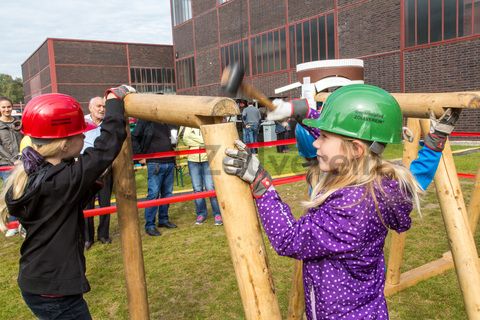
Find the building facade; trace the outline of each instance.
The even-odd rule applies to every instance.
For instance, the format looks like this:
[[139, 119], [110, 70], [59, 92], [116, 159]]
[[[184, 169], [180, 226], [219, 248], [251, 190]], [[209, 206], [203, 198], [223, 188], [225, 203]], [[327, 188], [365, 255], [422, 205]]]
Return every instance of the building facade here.
[[87, 107], [89, 99], [94, 96], [102, 96], [107, 88], [124, 83], [132, 85], [140, 92], [171, 93], [176, 92], [173, 49], [172, 45], [159, 45], [94, 41], [48, 38], [22, 65], [22, 69], [25, 99], [26, 103], [34, 96], [45, 93], [62, 93], [71, 95], [79, 101], [84, 109]]
[[[361, 58], [365, 63], [365, 82], [377, 85], [391, 92], [442, 92], [480, 90], [479, 76], [480, 70], [480, 0], [317, 0], [313, 1], [285, 0], [171, 0], [174, 50], [178, 94], [220, 95], [220, 76], [224, 67], [235, 60], [242, 63], [246, 71], [245, 80], [262, 91], [268, 96], [275, 96], [274, 89], [296, 82], [296, 65], [304, 62], [328, 59]], [[459, 131], [480, 131], [480, 110], [464, 110], [458, 126]], [[292, 97], [300, 95], [300, 90], [290, 92]]]

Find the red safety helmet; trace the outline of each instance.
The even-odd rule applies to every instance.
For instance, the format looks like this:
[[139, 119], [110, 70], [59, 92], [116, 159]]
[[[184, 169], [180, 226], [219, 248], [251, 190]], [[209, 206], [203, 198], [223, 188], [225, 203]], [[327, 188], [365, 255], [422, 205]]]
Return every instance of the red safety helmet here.
[[91, 129], [96, 128], [94, 124], [85, 121], [83, 112], [81, 106], [77, 100], [70, 96], [63, 94], [51, 93], [53, 94], [45, 94], [35, 97], [27, 103], [22, 116], [22, 133], [33, 138], [48, 139], [64, 138], [80, 134]]

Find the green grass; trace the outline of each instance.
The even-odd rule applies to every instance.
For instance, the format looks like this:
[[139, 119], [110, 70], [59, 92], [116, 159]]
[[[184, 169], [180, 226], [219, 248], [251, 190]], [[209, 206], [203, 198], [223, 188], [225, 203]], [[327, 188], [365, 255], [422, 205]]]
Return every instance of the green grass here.
[[[193, 202], [171, 204], [170, 217], [180, 227], [173, 230], [161, 229], [162, 237], [147, 237], [141, 231], [151, 319], [244, 319], [243, 309], [223, 227], [215, 227], [211, 217], [201, 226], [194, 226], [195, 215]], [[128, 319], [127, 301], [117, 218], [114, 213], [111, 224], [112, 245], [95, 244], [87, 253], [87, 275], [93, 290], [85, 295], [94, 319]], [[391, 297], [387, 298], [391, 319], [466, 319], [462, 298], [454, 270], [432, 278]], [[414, 227], [408, 232], [403, 269], [405, 271], [439, 258], [449, 248], [433, 185], [422, 201], [422, 219], [416, 212], [412, 213]], [[21, 239], [17, 237], [7, 239], [0, 236], [0, 298], [3, 302], [0, 311], [0, 319], [34, 319], [21, 298], [16, 280]], [[289, 293], [293, 271], [293, 260], [279, 256], [274, 252], [265, 238], [269, 260], [283, 317], [286, 317]], [[277, 154], [274, 148], [266, 148], [258, 155], [273, 176], [291, 172], [300, 173], [304, 171], [296, 153], [291, 146], [291, 153]], [[298, 217], [303, 212], [298, 203], [306, 196], [305, 184], [301, 182], [277, 187], [283, 200], [290, 204]], [[480, 162], [480, 152], [464, 156], [456, 156], [455, 161], [459, 172], [475, 173]], [[140, 196], [146, 193], [145, 170], [137, 170], [137, 185]], [[473, 180], [461, 179], [462, 187], [467, 205], [473, 185]], [[386, 154], [390, 158], [401, 157], [401, 149], [389, 147]], [[176, 191], [192, 187], [188, 175], [184, 177], [185, 188], [175, 187]], [[140, 230], [143, 230], [143, 209], [140, 213]], [[387, 256], [390, 241], [389, 237], [385, 246]], [[476, 244], [480, 246], [480, 237], [477, 231]]]

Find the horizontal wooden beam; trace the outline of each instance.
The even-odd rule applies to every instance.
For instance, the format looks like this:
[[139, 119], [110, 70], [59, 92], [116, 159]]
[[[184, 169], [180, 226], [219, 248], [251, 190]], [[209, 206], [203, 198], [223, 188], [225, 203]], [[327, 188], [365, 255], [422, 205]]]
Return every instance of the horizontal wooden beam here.
[[223, 117], [240, 114], [240, 110], [233, 99], [222, 97], [196, 96], [169, 95], [147, 94], [130, 94], [125, 99], [125, 104], [126, 112], [128, 116], [146, 120], [199, 128], [202, 125], [218, 123], [222, 122]]
[[[392, 93], [392, 94], [398, 102], [405, 117], [422, 118], [429, 118], [431, 110], [438, 117], [442, 115], [444, 111], [444, 108], [452, 107], [466, 109], [480, 109], [480, 91], [473, 92], [458, 92], [436, 93]], [[330, 93], [320, 92], [315, 97], [315, 101], [325, 101]]]

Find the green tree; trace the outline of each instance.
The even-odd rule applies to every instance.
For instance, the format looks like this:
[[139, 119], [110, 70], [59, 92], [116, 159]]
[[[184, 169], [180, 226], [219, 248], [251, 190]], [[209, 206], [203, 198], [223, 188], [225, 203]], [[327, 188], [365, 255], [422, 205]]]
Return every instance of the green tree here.
[[15, 103], [19, 103], [24, 101], [23, 83], [21, 78], [17, 78], [13, 79], [12, 76], [5, 74], [0, 74], [0, 96], [5, 96], [11, 99]]

